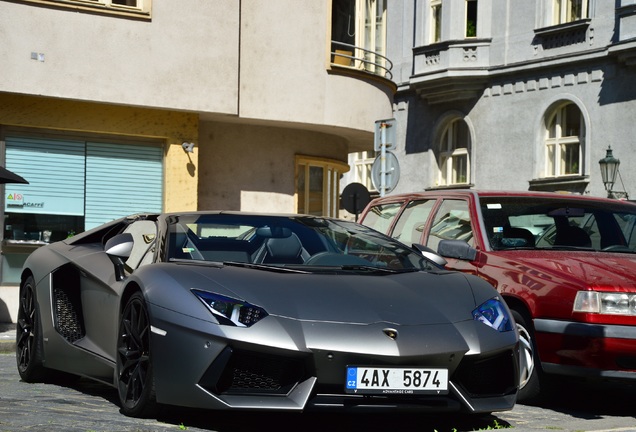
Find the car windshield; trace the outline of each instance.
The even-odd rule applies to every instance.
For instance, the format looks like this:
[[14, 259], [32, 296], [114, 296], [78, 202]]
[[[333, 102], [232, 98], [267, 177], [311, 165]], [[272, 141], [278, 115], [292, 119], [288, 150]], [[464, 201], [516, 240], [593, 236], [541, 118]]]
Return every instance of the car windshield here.
[[168, 237], [167, 260], [180, 260], [208, 261], [259, 268], [272, 267], [308, 271], [320, 271], [331, 270], [392, 272], [430, 270], [437, 268], [419, 253], [383, 234], [356, 223], [340, 220], [307, 216], [280, 216], [231, 214], [223, 213], [205, 214], [197, 213], [168, 217]]
[[551, 199], [532, 197], [481, 197], [480, 204], [485, 229], [492, 249], [497, 250], [527, 248], [578, 249], [592, 251], [606, 251], [632, 253], [636, 250], [636, 204], [618, 201], [613, 204], [583, 200], [563, 198]]

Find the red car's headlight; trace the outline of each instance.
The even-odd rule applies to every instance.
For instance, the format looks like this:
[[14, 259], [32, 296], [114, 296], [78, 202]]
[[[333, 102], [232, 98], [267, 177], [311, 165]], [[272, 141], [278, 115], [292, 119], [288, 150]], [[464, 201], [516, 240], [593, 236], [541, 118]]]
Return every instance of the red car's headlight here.
[[573, 312], [596, 313], [614, 315], [636, 315], [636, 294], [627, 293], [611, 292], [583, 291], [579, 291], [576, 296], [573, 308]]

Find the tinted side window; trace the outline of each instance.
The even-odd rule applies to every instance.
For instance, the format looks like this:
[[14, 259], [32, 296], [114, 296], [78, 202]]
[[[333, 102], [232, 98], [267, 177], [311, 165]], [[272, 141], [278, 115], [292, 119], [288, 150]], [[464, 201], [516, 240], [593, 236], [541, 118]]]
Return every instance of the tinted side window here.
[[379, 205], [373, 206], [365, 216], [362, 224], [372, 228], [383, 233], [388, 234], [388, 231], [392, 223], [399, 211], [403, 203], [391, 203], [389, 204]]
[[426, 223], [435, 204], [436, 200], [427, 200], [413, 201], [409, 203], [397, 221], [396, 225], [392, 234], [393, 237], [408, 245], [422, 242], [421, 237], [423, 233]]
[[473, 237], [473, 233], [470, 221], [470, 214], [468, 204], [465, 200], [444, 200], [436, 214], [428, 237], [427, 246], [436, 251], [440, 240], [450, 239], [454, 239], [467, 241], [472, 247], [474, 244]]

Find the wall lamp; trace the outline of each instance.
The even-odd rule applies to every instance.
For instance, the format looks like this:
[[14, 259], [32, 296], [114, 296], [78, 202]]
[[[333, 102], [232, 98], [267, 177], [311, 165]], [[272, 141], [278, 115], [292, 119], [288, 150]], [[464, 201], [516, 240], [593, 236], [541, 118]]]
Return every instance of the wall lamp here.
[[611, 146], [608, 146], [605, 157], [599, 160], [602, 180], [605, 188], [608, 194], [608, 198], [623, 198], [628, 199], [628, 193], [625, 191], [614, 191], [612, 190], [616, 180], [617, 174], [622, 183], [619, 170], [620, 160], [614, 157], [612, 151]]
[[186, 142], [185, 140], [182, 144], [182, 148], [183, 148], [185, 152], [189, 153], [193, 153], [195, 144], [194, 142]]

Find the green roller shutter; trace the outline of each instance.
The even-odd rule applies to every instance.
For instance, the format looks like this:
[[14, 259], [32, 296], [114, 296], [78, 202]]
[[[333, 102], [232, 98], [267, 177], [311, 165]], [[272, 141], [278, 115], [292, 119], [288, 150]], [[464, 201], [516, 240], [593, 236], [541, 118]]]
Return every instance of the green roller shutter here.
[[5, 211], [16, 213], [25, 213], [82, 216], [84, 212], [85, 147], [85, 143], [80, 141], [52, 140], [47, 140], [11, 137], [6, 139], [6, 168], [27, 179], [30, 184], [7, 184], [5, 190]]
[[87, 142], [86, 147], [86, 190], [85, 229], [87, 230], [106, 222], [130, 214], [148, 212], [161, 212], [163, 208], [163, 149], [159, 146], [100, 143]]

